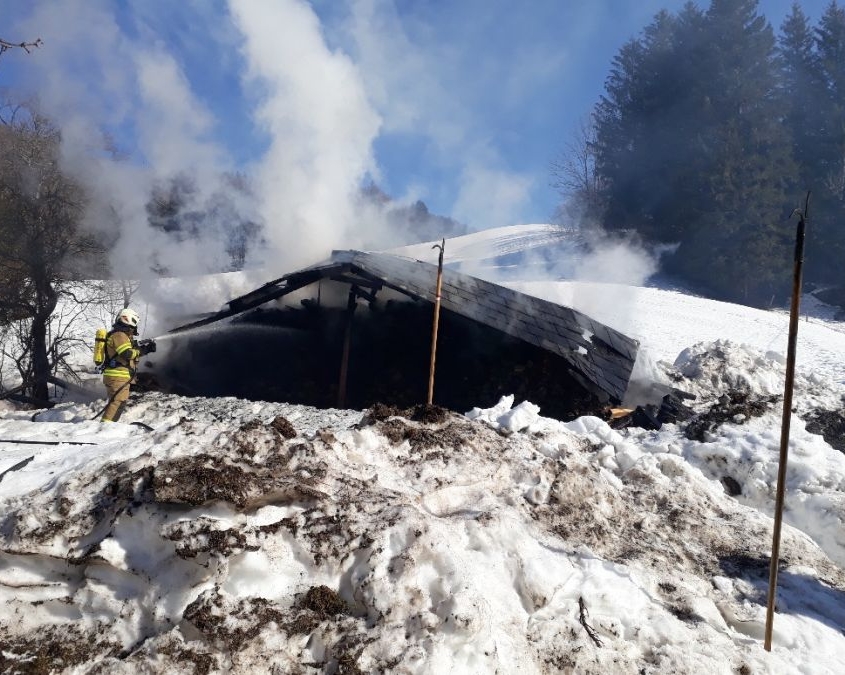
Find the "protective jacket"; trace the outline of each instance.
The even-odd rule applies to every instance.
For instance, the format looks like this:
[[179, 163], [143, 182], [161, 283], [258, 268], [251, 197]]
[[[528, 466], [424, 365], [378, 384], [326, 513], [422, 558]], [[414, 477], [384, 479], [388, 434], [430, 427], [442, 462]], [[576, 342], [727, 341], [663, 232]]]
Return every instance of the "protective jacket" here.
[[134, 379], [138, 360], [142, 353], [130, 332], [131, 328], [116, 327], [106, 338], [105, 351], [105, 368], [103, 372], [104, 377], [110, 377], [128, 380]]

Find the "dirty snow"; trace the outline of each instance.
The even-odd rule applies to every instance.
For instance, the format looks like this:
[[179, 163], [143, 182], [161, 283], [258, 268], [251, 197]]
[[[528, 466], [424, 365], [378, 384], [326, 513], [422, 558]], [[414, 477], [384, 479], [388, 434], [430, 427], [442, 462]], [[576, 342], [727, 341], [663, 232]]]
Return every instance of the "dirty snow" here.
[[[819, 413], [842, 414], [845, 389], [843, 325], [818, 318], [802, 321], [773, 652], [762, 646], [780, 422], [787, 316], [655, 289], [607, 288], [561, 281], [519, 289], [578, 306], [592, 295], [624, 294], [636, 303], [578, 307], [641, 340], [648, 363], [639, 369], [695, 395], [696, 424], [665, 424], [661, 430], [615, 429], [594, 416], [563, 423], [547, 418], [531, 401], [483, 401], [466, 415], [434, 409], [318, 410], [298, 405], [136, 394], [121, 424], [91, 422], [102, 402], [61, 404], [46, 412], [0, 408], [0, 439], [31, 441], [0, 446], [0, 673], [309, 673], [841, 673], [845, 641], [845, 459], [835, 425], [819, 426]], [[131, 425], [142, 420], [153, 432]]]

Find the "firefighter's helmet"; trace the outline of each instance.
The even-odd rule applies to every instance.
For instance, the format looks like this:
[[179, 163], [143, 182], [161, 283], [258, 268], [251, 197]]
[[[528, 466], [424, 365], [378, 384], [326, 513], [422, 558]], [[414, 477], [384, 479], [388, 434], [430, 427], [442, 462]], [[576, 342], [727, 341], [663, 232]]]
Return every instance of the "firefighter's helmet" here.
[[133, 310], [129, 308], [123, 308], [117, 315], [115, 319], [115, 324], [121, 323], [137, 330], [140, 316]]

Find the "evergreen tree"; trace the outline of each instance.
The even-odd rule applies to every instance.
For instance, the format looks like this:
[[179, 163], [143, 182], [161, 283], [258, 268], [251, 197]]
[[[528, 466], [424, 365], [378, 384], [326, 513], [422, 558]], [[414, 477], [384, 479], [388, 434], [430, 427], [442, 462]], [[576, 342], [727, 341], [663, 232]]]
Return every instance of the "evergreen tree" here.
[[821, 93], [812, 101], [821, 115], [817, 127], [818, 141], [814, 148], [815, 157], [813, 215], [814, 230], [810, 231], [810, 252], [818, 255], [822, 273], [819, 280], [842, 284], [840, 268], [845, 249], [845, 151], [845, 10], [834, 0], [827, 8], [820, 20], [815, 36], [817, 78], [821, 80]]
[[818, 100], [825, 97], [825, 86], [819, 69], [814, 47], [815, 41], [809, 21], [798, 3], [794, 3], [789, 14], [782, 24], [777, 48], [779, 77], [778, 96], [778, 106], [793, 144], [793, 157], [796, 163], [797, 175], [793, 185], [796, 193], [809, 189], [817, 180], [817, 168], [815, 159], [819, 150], [821, 122]]
[[706, 78], [702, 78], [701, 67], [707, 56], [706, 17], [694, 4], [688, 3], [671, 23], [664, 22], [664, 26], [672, 28], [671, 39], [659, 36], [654, 24], [645, 31], [649, 52], [648, 60], [653, 102], [650, 127], [650, 171], [653, 178], [649, 200], [653, 221], [659, 232], [658, 240], [677, 242], [689, 239], [699, 220], [709, 207], [708, 199], [699, 186], [700, 177], [708, 171], [709, 159], [704, 140], [706, 127], [701, 122], [702, 115], [706, 115], [710, 104]]
[[638, 137], [636, 116], [638, 87], [637, 78], [641, 70], [643, 48], [640, 40], [632, 40], [623, 46], [614, 58], [610, 73], [605, 83], [606, 95], [601, 96], [594, 115], [596, 122], [596, 160], [597, 172], [602, 176], [604, 188], [603, 200], [607, 205], [606, 224], [611, 228], [625, 228], [641, 219], [635, 201], [639, 191], [636, 184], [637, 174], [634, 168], [640, 142]]
[[609, 228], [633, 228], [654, 241], [679, 242], [670, 270], [722, 297], [761, 303], [769, 301], [783, 275], [790, 251], [782, 214], [790, 175], [794, 174], [789, 135], [783, 133], [778, 116], [776, 93], [775, 38], [771, 26], [757, 11], [757, 0], [714, 0], [705, 14], [689, 2], [677, 16], [660, 12], [639, 38], [625, 45], [616, 57], [602, 98], [596, 108], [597, 164], [605, 190], [606, 224]]
[[684, 177], [696, 166], [696, 157], [685, 140], [690, 132], [691, 113], [696, 107], [693, 90], [689, 86], [689, 64], [695, 57], [684, 50], [696, 45], [695, 35], [699, 28], [701, 13], [690, 4], [679, 19], [661, 11], [644, 31], [641, 39], [631, 41], [621, 49], [606, 83], [606, 94], [596, 108], [596, 162], [603, 189], [603, 200], [606, 205], [605, 225], [610, 229], [636, 229], [646, 237], [661, 240], [677, 236], [684, 223], [671, 212], [682, 202], [694, 208], [694, 204], [678, 194], [686, 192]]
[[839, 7], [835, 0], [827, 8], [816, 31], [816, 49], [819, 69], [824, 82], [826, 96], [818, 103], [824, 106], [823, 126], [821, 131], [824, 141], [818, 149], [820, 169], [827, 188], [836, 199], [845, 200], [845, 113], [845, 42], [845, 9]]
[[[787, 195], [788, 182], [794, 171], [791, 159], [791, 140], [783, 132], [776, 105], [775, 39], [771, 26], [757, 11], [757, 0], [713, 0], [707, 13], [708, 49], [705, 62], [710, 105], [704, 123], [708, 133], [707, 148], [710, 160], [708, 186], [713, 202], [686, 251], [679, 249], [695, 279], [728, 296], [758, 303], [770, 300], [770, 295], [788, 288], [788, 228], [782, 217]], [[714, 256], [715, 265], [698, 253], [709, 249]]]

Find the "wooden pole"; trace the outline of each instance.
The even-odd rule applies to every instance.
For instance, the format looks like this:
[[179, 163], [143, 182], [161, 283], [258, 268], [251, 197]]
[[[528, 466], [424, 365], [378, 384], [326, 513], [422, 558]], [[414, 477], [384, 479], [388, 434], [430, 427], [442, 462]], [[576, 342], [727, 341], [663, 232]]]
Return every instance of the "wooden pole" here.
[[351, 342], [352, 322], [357, 302], [357, 295], [354, 287], [351, 287], [349, 292], [346, 316], [344, 340], [338, 387], [337, 405], [341, 410], [345, 407], [346, 401], [348, 370], [348, 366]]
[[800, 217], [796, 237], [793, 283], [788, 342], [788, 347], [783, 404], [782, 427], [777, 484], [772, 547], [770, 566], [767, 609], [764, 644], [766, 651], [771, 651], [774, 612], [778, 569], [783, 507], [785, 494], [785, 486], [792, 405], [798, 323], [800, 316], [800, 300], [805, 232], [809, 205], [810, 191], [806, 197], [804, 212], [796, 211]]
[[439, 319], [441, 300], [442, 276], [443, 262], [445, 246], [445, 238], [443, 238], [440, 245], [436, 245], [431, 248], [440, 248], [439, 254], [437, 280], [436, 285], [435, 302], [433, 323], [431, 345], [430, 364], [427, 399], [427, 404], [431, 405], [433, 401], [433, 397], [435, 370], [437, 342], [439, 323]]

